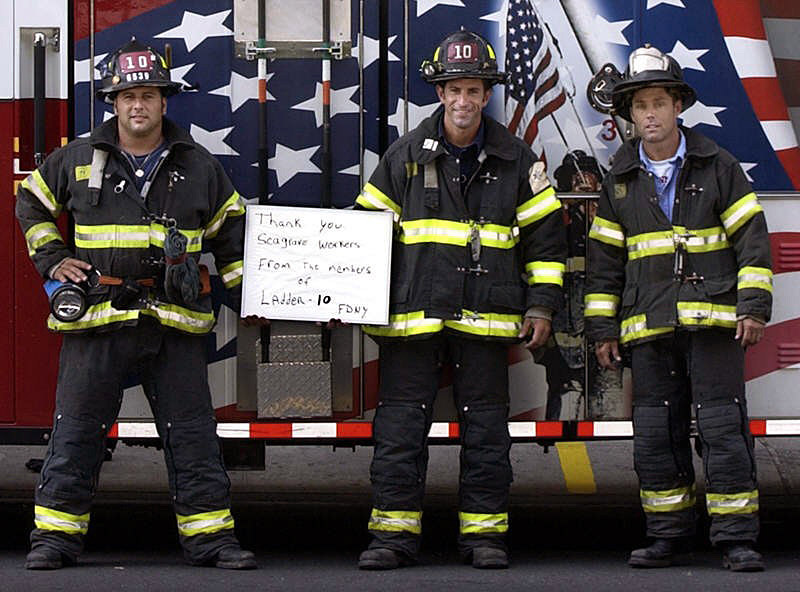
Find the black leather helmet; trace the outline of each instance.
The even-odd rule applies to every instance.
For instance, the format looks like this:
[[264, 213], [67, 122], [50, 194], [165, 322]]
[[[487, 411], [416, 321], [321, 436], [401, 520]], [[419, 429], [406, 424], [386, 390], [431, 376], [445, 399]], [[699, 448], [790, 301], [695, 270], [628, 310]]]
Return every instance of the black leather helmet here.
[[600, 167], [596, 159], [582, 150], [574, 150], [565, 155], [560, 166], [556, 168], [553, 174], [556, 181], [556, 190], [559, 192], [572, 192], [572, 178], [577, 172], [592, 173], [597, 177], [598, 181], [602, 181], [605, 170]]
[[164, 96], [170, 96], [178, 93], [183, 89], [180, 83], [171, 81], [168, 65], [162, 56], [152, 48], [141, 43], [134, 36], [130, 41], [114, 52], [109, 54], [96, 66], [100, 73], [103, 86], [95, 92], [97, 97], [111, 104], [116, 93], [127, 88], [143, 86], [155, 86], [160, 88]]
[[675, 88], [680, 92], [682, 101], [682, 111], [693, 105], [696, 99], [696, 91], [684, 81], [682, 70], [675, 59], [649, 44], [646, 44], [632, 52], [622, 81], [614, 87], [612, 95], [613, 105], [616, 113], [628, 121], [632, 121], [630, 112], [633, 94], [640, 89], [651, 87], [668, 87]]
[[429, 83], [437, 83], [460, 78], [474, 78], [488, 80], [491, 84], [505, 83], [507, 77], [505, 73], [498, 72], [496, 57], [494, 50], [487, 40], [475, 33], [462, 29], [447, 36], [436, 49], [431, 60], [424, 60], [419, 69], [424, 80]]

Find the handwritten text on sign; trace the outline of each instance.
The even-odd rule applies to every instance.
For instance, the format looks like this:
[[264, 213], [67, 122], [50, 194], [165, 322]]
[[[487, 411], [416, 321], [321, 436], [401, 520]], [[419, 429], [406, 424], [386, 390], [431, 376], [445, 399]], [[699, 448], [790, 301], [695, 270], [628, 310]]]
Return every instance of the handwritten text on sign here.
[[383, 212], [249, 205], [247, 209], [245, 247], [242, 316], [257, 315], [265, 318], [310, 321], [326, 321], [334, 319], [361, 324], [386, 324], [388, 320], [388, 291], [391, 259], [392, 213]]

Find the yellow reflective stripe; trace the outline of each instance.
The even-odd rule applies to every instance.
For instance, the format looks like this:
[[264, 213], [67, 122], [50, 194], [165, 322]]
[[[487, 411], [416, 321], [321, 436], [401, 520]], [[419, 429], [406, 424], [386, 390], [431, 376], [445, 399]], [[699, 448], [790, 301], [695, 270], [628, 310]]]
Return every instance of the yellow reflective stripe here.
[[82, 317], [76, 321], [68, 322], [59, 321], [51, 314], [48, 318], [47, 324], [49, 329], [56, 331], [70, 331], [83, 330], [114, 323], [130, 320], [137, 319], [139, 315], [140, 310], [125, 310], [121, 311], [113, 308], [109, 301], [90, 306]]
[[508, 531], [508, 513], [489, 514], [475, 513], [459, 512], [460, 530], [461, 534], [478, 534], [503, 533]]
[[519, 228], [492, 224], [474, 224], [437, 219], [418, 219], [400, 222], [400, 230], [399, 241], [405, 244], [416, 244], [430, 242], [463, 246], [469, 242], [473, 226], [478, 228], [481, 245], [488, 247], [508, 249], [512, 248], [518, 244]]
[[212, 312], [203, 312], [191, 310], [178, 305], [158, 301], [148, 303], [147, 308], [140, 310], [142, 314], [154, 317], [163, 325], [175, 328], [191, 333], [201, 334], [209, 332], [214, 324], [214, 316]]
[[437, 318], [426, 318], [424, 311], [420, 311], [390, 315], [389, 324], [381, 326], [364, 326], [363, 330], [368, 334], [383, 337], [404, 337], [441, 331], [444, 327], [473, 335], [513, 338], [517, 338], [521, 325], [521, 315], [490, 313], [478, 313], [462, 310], [462, 319], [445, 321]]
[[[75, 242], [76, 246], [87, 249], [114, 248], [146, 248], [150, 246], [163, 247], [167, 230], [162, 224], [154, 223], [150, 225], [75, 225]], [[187, 252], [200, 252], [202, 248], [203, 230], [193, 230], [179, 229], [179, 231], [187, 237]]]
[[373, 507], [367, 529], [390, 532], [408, 532], [414, 534], [421, 534], [421, 511], [400, 511], [380, 510]]
[[75, 245], [80, 248], [88, 249], [111, 248], [148, 248], [150, 244], [150, 225], [86, 225], [76, 224], [74, 233]]
[[417, 220], [401, 221], [399, 240], [405, 244], [415, 244], [429, 242], [465, 246], [468, 241], [471, 228], [469, 224], [465, 223], [434, 219], [421, 219]]
[[90, 517], [90, 513], [79, 515], [72, 514], [65, 512], [50, 509], [39, 505], [35, 505], [34, 510], [35, 526], [39, 529], [63, 532], [69, 534], [87, 534]]
[[626, 343], [635, 340], [673, 332], [673, 328], [669, 327], [647, 328], [647, 324], [646, 315], [642, 314], [629, 317], [621, 321], [621, 326], [620, 343]]
[[601, 316], [612, 317], [616, 316], [617, 311], [620, 300], [618, 296], [602, 293], [591, 293], [584, 296], [584, 316]]
[[43, 222], [30, 227], [25, 234], [25, 238], [28, 248], [29, 256], [33, 256], [38, 248], [47, 243], [53, 241], [63, 241], [57, 226], [52, 222]]
[[747, 194], [738, 200], [723, 212], [720, 216], [728, 236], [733, 235], [736, 231], [756, 214], [763, 211], [758, 201], [756, 194], [752, 192]]
[[624, 247], [625, 243], [625, 235], [621, 226], [615, 223], [597, 216], [596, 215], [589, 234], [589, 238], [603, 242], [616, 247]]
[[516, 208], [516, 215], [519, 227], [521, 228], [533, 223], [543, 218], [552, 212], [561, 209], [561, 204], [552, 185], [548, 187], [529, 200], [525, 202]]
[[75, 177], [75, 181], [78, 182], [89, 179], [91, 175], [91, 164], [87, 165], [79, 165], [75, 167], [74, 171]]
[[461, 319], [455, 320], [446, 320], [443, 325], [447, 328], [474, 335], [510, 338], [517, 338], [521, 327], [521, 315], [489, 313], [476, 313], [471, 311], [463, 310]]
[[771, 293], [773, 291], [772, 286], [773, 272], [768, 268], [747, 266], [740, 269], [738, 273], [738, 278], [737, 289], [754, 288], [765, 290]]
[[56, 200], [52, 192], [42, 177], [39, 171], [35, 170], [32, 174], [22, 181], [21, 185], [35, 195], [40, 202], [51, 214], [53, 218], [57, 218], [61, 211], [61, 206]]
[[688, 252], [693, 253], [698, 253], [707, 252], [724, 249], [730, 247], [727, 234], [724, 228], [720, 226], [701, 229], [688, 230], [679, 226], [674, 226], [674, 232], [679, 235], [690, 235], [683, 241]]
[[508, 249], [514, 248], [519, 243], [519, 229], [517, 226], [511, 227], [492, 224], [478, 224], [481, 246]]
[[732, 514], [748, 514], [757, 512], [759, 509], [759, 498], [758, 489], [746, 492], [728, 494], [706, 493], [706, 499], [707, 509], [709, 514], [727, 515]]
[[226, 288], [230, 289], [241, 283], [243, 276], [243, 260], [237, 260], [219, 270], [220, 276]]
[[[205, 232], [203, 229], [179, 229], [180, 233], [186, 236], [188, 240], [186, 249], [187, 253], [202, 251], [202, 243]], [[163, 248], [167, 230], [162, 224], [154, 223], [150, 227], [150, 244], [154, 246]]]
[[640, 490], [640, 494], [641, 504], [645, 512], [655, 513], [660, 512], [673, 512], [693, 507], [695, 504], [695, 486], [687, 487], [689, 486], [666, 490]]
[[530, 263], [526, 264], [525, 268], [528, 275], [527, 281], [531, 285], [541, 283], [548, 283], [555, 284], [559, 286], [563, 286], [563, 276], [566, 269], [565, 264], [558, 262], [535, 261]]
[[368, 334], [376, 336], [391, 337], [403, 337], [407, 336], [438, 332], [442, 330], [444, 326], [444, 321], [436, 318], [426, 318], [424, 311], [414, 311], [416, 312], [403, 313], [390, 315], [388, 324], [381, 326], [363, 326], [363, 330]]
[[176, 514], [178, 530], [180, 534], [187, 537], [202, 534], [208, 534], [217, 532], [222, 530], [234, 528], [234, 520], [229, 509], [201, 513], [190, 515], [184, 515]]
[[731, 305], [725, 305], [706, 302], [697, 302], [685, 301], [677, 303], [678, 320], [682, 325], [693, 326], [718, 326], [732, 328], [736, 327], [737, 320], [736, 307]]
[[673, 230], [644, 233], [627, 237], [626, 243], [629, 259], [632, 260], [643, 257], [662, 254], [669, 254], [674, 253], [675, 245], [673, 235]]
[[233, 193], [208, 223], [205, 228], [204, 235], [207, 239], [215, 237], [226, 220], [228, 216], [233, 217], [243, 215], [245, 212], [244, 204], [238, 192], [234, 191]]
[[384, 210], [393, 211], [395, 222], [398, 221], [402, 211], [401, 207], [375, 186], [370, 183], [366, 183], [363, 188], [361, 193], [356, 200], [356, 203], [367, 209], [374, 210]]

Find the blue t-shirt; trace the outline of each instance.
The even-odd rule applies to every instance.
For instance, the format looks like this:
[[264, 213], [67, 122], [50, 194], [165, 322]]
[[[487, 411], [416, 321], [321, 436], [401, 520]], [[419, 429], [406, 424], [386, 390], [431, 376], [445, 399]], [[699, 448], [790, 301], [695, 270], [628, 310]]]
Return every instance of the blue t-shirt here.
[[656, 190], [660, 207], [671, 222], [678, 174], [686, 153], [686, 143], [684, 135], [679, 130], [680, 140], [676, 153], [668, 159], [657, 161], [650, 160], [644, 150], [642, 141], [639, 145], [639, 154], [641, 162], [654, 178]]

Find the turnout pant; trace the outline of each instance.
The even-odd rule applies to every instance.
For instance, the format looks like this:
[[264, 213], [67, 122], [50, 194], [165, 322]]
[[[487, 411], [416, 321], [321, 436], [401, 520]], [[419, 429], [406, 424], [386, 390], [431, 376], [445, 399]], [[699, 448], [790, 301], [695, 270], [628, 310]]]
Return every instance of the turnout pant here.
[[230, 482], [223, 466], [207, 379], [205, 336], [190, 336], [163, 327], [155, 321], [145, 318], [136, 327], [126, 327], [109, 333], [64, 335], [61, 352], [53, 430], [35, 494], [35, 528], [31, 534], [32, 547], [50, 546], [75, 559], [81, 551], [90, 520], [90, 509], [105, 451], [104, 439], [119, 414], [125, 378], [138, 373], [152, 409], [163, 448], [181, 543], [188, 561], [199, 563], [214, 557], [221, 548], [236, 542], [230, 510]]
[[368, 528], [373, 538], [369, 548], [388, 548], [401, 552], [413, 559], [418, 555], [421, 531], [421, 514], [428, 459], [427, 440], [443, 365], [448, 359], [452, 362], [454, 397], [460, 423], [461, 453], [460, 457], [459, 512], [460, 524], [459, 549], [465, 555], [477, 547], [495, 547], [505, 549], [505, 535], [508, 528], [508, 497], [512, 474], [509, 457], [510, 441], [507, 424], [509, 399], [506, 345], [441, 334], [428, 339], [385, 344], [381, 346], [379, 400], [373, 424], [375, 446], [371, 470], [373, 489], [373, 508]]
[[757, 483], [753, 443], [749, 430], [743, 373], [745, 352], [729, 331], [705, 329], [696, 331], [678, 331], [674, 336], [637, 345], [632, 348], [634, 455], [635, 466], [640, 482], [640, 495], [646, 518], [648, 536], [662, 538], [692, 536], [695, 531], [695, 480], [689, 434], [692, 407], [695, 414], [705, 476], [707, 510], [711, 519], [710, 537], [713, 545], [728, 541], [756, 541], [759, 532]]

